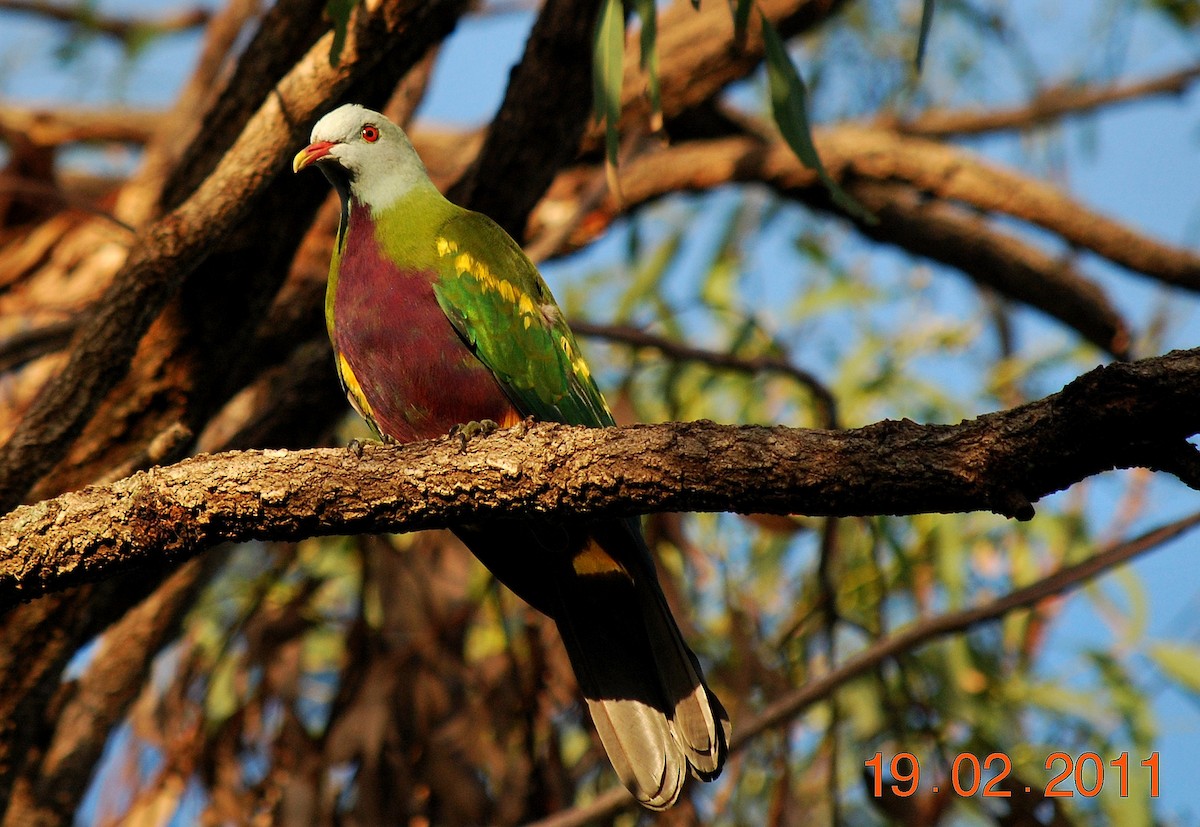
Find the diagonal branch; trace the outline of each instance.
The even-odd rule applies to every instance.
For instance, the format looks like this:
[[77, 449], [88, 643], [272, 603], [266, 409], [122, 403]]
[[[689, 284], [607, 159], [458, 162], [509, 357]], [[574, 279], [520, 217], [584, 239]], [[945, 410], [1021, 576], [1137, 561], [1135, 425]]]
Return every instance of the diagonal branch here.
[[471, 443], [464, 451], [453, 438], [398, 447], [368, 446], [360, 457], [342, 448], [204, 455], [17, 509], [0, 519], [0, 605], [112, 576], [116, 572], [154, 561], [187, 557], [224, 540], [293, 540], [316, 535], [427, 529], [477, 520], [529, 517], [566, 519], [666, 511], [725, 511], [839, 516], [989, 510], [1027, 520], [1034, 513], [1030, 503], [1092, 475], [1122, 467], [1169, 468], [1200, 488], [1195, 451], [1183, 440], [1200, 431], [1200, 349], [1095, 369], [1044, 400], [950, 426], [887, 421], [844, 432], [694, 422], [595, 429], [545, 423], [517, 427]]
[[930, 138], [946, 138], [1011, 130], [1023, 130], [1059, 120], [1067, 116], [1085, 114], [1115, 104], [1133, 102], [1156, 96], [1184, 94], [1200, 77], [1200, 64], [1192, 66], [1141, 81], [1101, 86], [1082, 86], [1076, 83], [1057, 85], [1043, 90], [1025, 105], [1006, 109], [993, 109], [978, 111], [930, 109], [910, 119], [891, 117], [879, 119], [876, 124], [902, 133]]
[[503, 103], [490, 126], [484, 144], [463, 177], [447, 194], [452, 201], [487, 214], [515, 237], [521, 237], [528, 215], [562, 166], [573, 161], [591, 110], [592, 65], [591, 60], [592, 32], [600, 5], [599, 0], [546, 0], [529, 36], [523, 59], [512, 72]]
[[349, 37], [341, 64], [331, 68], [328, 58], [332, 32], [320, 39], [269, 95], [210, 176], [180, 206], [144, 230], [107, 293], [80, 328], [67, 367], [43, 389], [8, 442], [0, 450], [0, 510], [18, 503], [32, 484], [56, 464], [107, 393], [124, 375], [141, 336], [188, 274], [235, 225], [286, 166], [286, 160], [320, 110], [350, 85], [351, 80], [382, 59], [386, 42], [403, 31], [413, 38], [409, 17], [429, 15], [432, 4], [398, 4], [377, 6], [373, 17], [357, 28], [360, 37]]
[[[879, 217], [878, 225], [858, 224], [863, 233], [913, 253], [952, 265], [974, 280], [1056, 318], [1112, 355], [1126, 357], [1131, 337], [1127, 325], [1098, 286], [1065, 262], [1012, 235], [998, 230], [993, 223], [950, 200], [926, 197], [924, 187], [898, 176], [857, 174], [843, 176], [841, 184]], [[786, 146], [749, 135], [687, 142], [645, 153], [624, 166], [620, 176], [625, 210], [672, 192], [706, 190], [732, 182], [764, 182], [788, 197], [822, 210], [836, 209], [813, 173], [802, 166]], [[817, 138], [825, 159], [846, 158], [845, 172], [857, 162], [850, 148], [843, 143], [844, 130], [835, 127]], [[548, 203], [559, 209], [572, 197], [565, 192], [588, 178], [573, 170], [551, 193]], [[610, 197], [594, 215], [606, 220], [618, 214], [618, 205]], [[902, 154], [905, 148], [882, 139], [874, 153]], [[1153, 250], [1162, 245], [1142, 235], [1126, 247]], [[1177, 250], [1179, 256], [1192, 258], [1200, 268], [1200, 258]], [[963, 165], [970, 163], [970, 157], [960, 153]], [[605, 222], [589, 222], [592, 231]], [[867, 166], [881, 166], [877, 159]], [[1157, 278], [1157, 270], [1146, 273]]]

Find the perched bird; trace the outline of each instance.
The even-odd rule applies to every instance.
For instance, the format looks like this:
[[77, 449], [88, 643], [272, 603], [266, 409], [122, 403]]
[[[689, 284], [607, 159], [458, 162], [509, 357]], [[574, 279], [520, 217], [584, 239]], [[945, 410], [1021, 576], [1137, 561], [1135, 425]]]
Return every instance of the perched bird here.
[[[403, 442], [443, 436], [457, 428], [477, 429], [480, 423], [514, 424], [526, 418], [600, 427], [615, 423], [573, 336], [540, 274], [513, 239], [488, 217], [452, 204], [436, 189], [405, 133], [381, 114], [350, 103], [324, 116], [313, 129], [310, 144], [294, 156], [294, 172], [316, 164], [340, 194], [342, 210], [327, 287], [326, 319], [340, 377], [351, 404], [381, 438]], [[704, 781], [718, 776], [728, 751], [729, 721], [670, 613], [637, 521], [611, 518], [583, 526], [517, 521], [457, 527], [454, 531], [503, 584], [555, 620], [602, 743], [622, 782], [646, 808], [666, 809], [676, 802], [689, 770]]]

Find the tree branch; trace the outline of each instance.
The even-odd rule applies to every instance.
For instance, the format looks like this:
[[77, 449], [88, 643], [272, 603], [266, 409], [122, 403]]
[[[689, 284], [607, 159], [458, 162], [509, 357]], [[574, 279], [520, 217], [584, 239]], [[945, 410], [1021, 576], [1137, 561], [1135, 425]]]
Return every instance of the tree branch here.
[[361, 458], [345, 449], [207, 454], [18, 509], [0, 519], [0, 605], [112, 576], [115, 572], [163, 558], [187, 557], [224, 540], [292, 540], [317, 535], [426, 529], [469, 521], [523, 517], [567, 519], [664, 511], [725, 511], [839, 516], [989, 510], [1027, 520], [1033, 513], [1031, 502], [1089, 476], [1117, 467], [1155, 467], [1200, 429], [1200, 353], [1199, 349], [1092, 370], [1054, 395], [1024, 406], [950, 426], [887, 421], [843, 432], [693, 422], [594, 429], [545, 423], [514, 428], [459, 448], [456, 439], [435, 440], [399, 447], [367, 446]]
[[378, 62], [391, 35], [408, 30], [406, 14], [435, 15], [426, 4], [415, 4], [416, 12], [400, 2], [380, 5], [365, 26], [363, 19], [349, 37], [341, 64], [331, 68], [328, 58], [332, 32], [321, 38], [269, 95], [210, 176], [180, 206], [145, 230], [110, 288], [81, 327], [66, 368], [42, 390], [8, 442], [0, 450], [0, 510], [19, 502], [32, 483], [53, 467], [94, 412], [106, 393], [124, 376], [141, 335], [185, 278], [229, 231], [286, 166], [286, 160], [327, 101], [347, 88], [355, 74]]
[[1200, 64], [1137, 82], [1096, 87], [1072, 83], [1057, 85], [1043, 90], [1024, 106], [978, 111], [928, 109], [910, 120], [891, 116], [877, 120], [876, 124], [902, 133], [932, 138], [946, 138], [1008, 130], [1023, 130], [1055, 121], [1067, 116], [1085, 114], [1113, 104], [1132, 102], [1155, 96], [1183, 94], [1200, 76]]
[[[927, 197], [924, 186], [886, 174], [864, 175], [856, 168], [853, 151], [842, 143], [843, 129], [834, 128], [820, 134], [817, 141], [828, 165], [833, 157], [846, 159], [836, 168], [843, 185], [881, 219], [877, 225], [858, 225], [863, 234], [958, 268], [970, 278], [1056, 318], [1119, 359], [1127, 357], [1131, 337], [1127, 326], [1100, 288], [1068, 264], [1007, 233], [1000, 232], [988, 220], [947, 199]], [[750, 136], [691, 141], [645, 153], [623, 166], [621, 171], [622, 207], [609, 197], [594, 215], [606, 220], [588, 222], [589, 232], [595, 232], [620, 212], [672, 192], [706, 190], [731, 182], [757, 181], [768, 184], [786, 196], [827, 212], [835, 210], [827, 191], [780, 141], [769, 142]], [[546, 199], [556, 210], [576, 196], [569, 192], [590, 180], [591, 169], [564, 176]], [[1150, 252], [1164, 246], [1152, 239], [1138, 236], [1128, 244]], [[871, 152], [904, 153], [900, 144], [885, 150], [886, 141]], [[963, 166], [973, 163], [968, 155], [960, 153]], [[1172, 251], [1180, 257], [1200, 259], [1183, 251]], [[1158, 278], [1157, 270], [1146, 274]]]
[[81, 142], [120, 142], [140, 145], [146, 143], [165, 117], [158, 111], [117, 107], [102, 109], [93, 109], [77, 107], [63, 108], [34, 107], [0, 104], [0, 136], [12, 133], [20, 133], [39, 146], [52, 146]]
[[490, 126], [484, 144], [463, 177], [447, 193], [452, 201], [487, 214], [516, 238], [522, 237], [528, 215], [562, 166], [573, 161], [591, 110], [592, 61], [591, 54], [592, 35], [600, 4], [599, 0], [546, 0], [529, 35], [522, 60], [512, 72], [503, 103]]
[[0, 10], [34, 15], [60, 22], [73, 24], [87, 30], [108, 35], [129, 44], [148, 35], [174, 33], [202, 26], [208, 21], [212, 13], [207, 9], [199, 6], [189, 9], [185, 9], [157, 18], [132, 18], [116, 17], [97, 14], [91, 3], [77, 3], [73, 5], [66, 5], [40, 0], [0, 0]]
[[825, 428], [839, 428], [837, 401], [831, 390], [812, 373], [797, 366], [781, 356], [766, 355], [754, 357], [746, 357], [694, 347], [685, 343], [652, 334], [634, 326], [603, 324], [574, 319], [570, 321], [571, 329], [578, 335], [627, 345], [635, 348], [657, 350], [665, 356], [676, 361], [698, 362], [717, 368], [747, 374], [776, 373], [789, 377], [806, 389], [812, 396], [818, 408], [818, 419]]

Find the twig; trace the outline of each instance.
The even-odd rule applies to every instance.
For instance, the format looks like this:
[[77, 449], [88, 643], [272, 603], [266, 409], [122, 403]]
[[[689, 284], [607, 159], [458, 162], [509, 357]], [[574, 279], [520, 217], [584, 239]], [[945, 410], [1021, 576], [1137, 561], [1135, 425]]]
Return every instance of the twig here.
[[136, 38], [157, 34], [166, 34], [189, 30], [204, 25], [213, 14], [208, 8], [200, 7], [186, 9], [158, 18], [130, 18], [116, 17], [99, 14], [87, 3], [77, 3], [70, 5], [49, 2], [45, 0], [0, 0], [0, 10], [33, 15], [78, 26], [85, 30], [101, 33], [118, 39], [128, 44]]
[[779, 373], [792, 379], [801, 385], [812, 395], [818, 406], [821, 427], [838, 429], [837, 402], [831, 391], [814, 374], [795, 365], [784, 357], [767, 355], [752, 357], [745, 357], [694, 347], [626, 325], [600, 324], [574, 318], [570, 324], [576, 334], [621, 343], [638, 348], [653, 349], [673, 360], [699, 362], [719, 368], [752, 375], [762, 373]]
[[1026, 105], [1007, 109], [992, 109], [984, 111], [928, 110], [910, 119], [891, 116], [875, 121], [878, 125], [907, 134], [933, 138], [946, 138], [965, 135], [975, 135], [999, 131], [1027, 129], [1074, 115], [1082, 115], [1113, 104], [1132, 102], [1155, 96], [1183, 94], [1200, 76], [1200, 64], [1148, 79], [1126, 84], [1115, 84], [1099, 87], [1063, 84], [1045, 89]]

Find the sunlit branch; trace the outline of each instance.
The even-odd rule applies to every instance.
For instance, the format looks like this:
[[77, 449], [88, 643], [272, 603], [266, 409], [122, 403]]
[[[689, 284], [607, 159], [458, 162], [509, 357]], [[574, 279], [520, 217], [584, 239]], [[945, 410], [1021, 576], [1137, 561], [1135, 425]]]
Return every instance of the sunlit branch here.
[[596, 429], [545, 423], [522, 425], [470, 443], [464, 451], [453, 438], [397, 447], [368, 445], [361, 457], [343, 448], [202, 455], [14, 510], [0, 520], [0, 605], [112, 576], [115, 571], [164, 558], [188, 557], [221, 541], [291, 540], [318, 535], [426, 529], [469, 521], [530, 516], [561, 519], [668, 511], [720, 511], [841, 516], [989, 510], [1023, 519], [1033, 516], [1032, 501], [1111, 468], [1144, 467], [1171, 472], [1200, 488], [1200, 461], [1186, 438], [1200, 431], [1200, 349], [1094, 369], [1051, 397], [954, 425], [919, 425], [908, 420], [886, 421], [847, 431], [720, 425], [705, 421]]
[[140, 145], [146, 142], [162, 122], [164, 115], [159, 111], [121, 108], [91, 109], [72, 106], [59, 108], [21, 106], [10, 104], [0, 104], [0, 138], [6, 133], [20, 133], [38, 146], [56, 146], [68, 143], [91, 142], [114, 142]]

